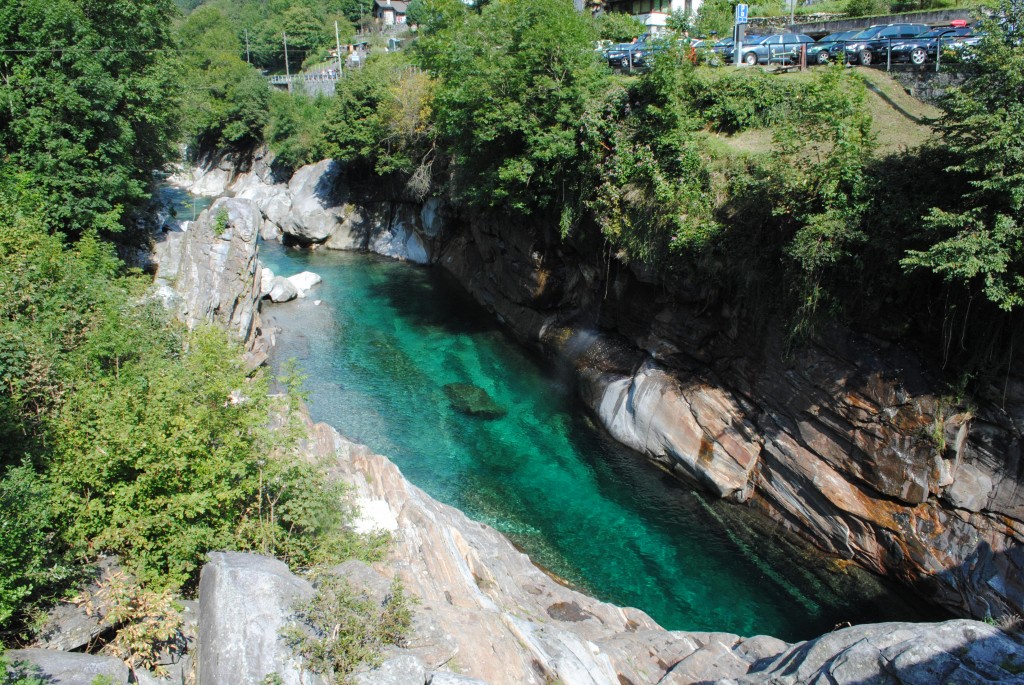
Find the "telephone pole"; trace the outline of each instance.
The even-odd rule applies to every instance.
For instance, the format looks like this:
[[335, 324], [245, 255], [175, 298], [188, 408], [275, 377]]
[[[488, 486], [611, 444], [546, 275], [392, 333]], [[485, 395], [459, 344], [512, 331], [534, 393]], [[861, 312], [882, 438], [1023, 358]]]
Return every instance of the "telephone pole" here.
[[292, 82], [290, 76], [290, 69], [289, 65], [288, 54], [287, 39], [286, 32], [283, 32], [284, 54], [286, 70], [286, 76], [288, 87], [288, 91], [290, 95], [292, 92]]
[[338, 74], [340, 79], [343, 66], [342, 56], [341, 52], [340, 35], [338, 22], [336, 21], [334, 22], [336, 37], [336, 44], [338, 67]]

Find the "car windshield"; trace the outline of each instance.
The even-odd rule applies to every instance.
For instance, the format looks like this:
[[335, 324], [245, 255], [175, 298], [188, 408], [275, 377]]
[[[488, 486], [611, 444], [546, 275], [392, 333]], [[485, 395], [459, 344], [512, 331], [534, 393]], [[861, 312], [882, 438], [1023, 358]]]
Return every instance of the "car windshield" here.
[[924, 38], [930, 38], [939, 36], [951, 31], [948, 27], [945, 28], [933, 29], [922, 34], [917, 37]]

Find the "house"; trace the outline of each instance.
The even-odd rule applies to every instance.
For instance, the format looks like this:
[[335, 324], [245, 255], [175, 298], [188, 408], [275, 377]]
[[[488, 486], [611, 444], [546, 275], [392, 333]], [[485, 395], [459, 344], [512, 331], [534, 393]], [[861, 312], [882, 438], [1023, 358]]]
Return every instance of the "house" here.
[[407, 8], [408, 2], [401, 0], [375, 0], [372, 13], [374, 18], [381, 24], [386, 26], [395, 25], [405, 25], [407, 17]]
[[663, 30], [670, 15], [676, 12], [683, 12], [694, 16], [702, 5], [702, 0], [606, 0], [607, 10], [611, 12], [622, 12], [632, 14], [642, 21], [655, 33]]

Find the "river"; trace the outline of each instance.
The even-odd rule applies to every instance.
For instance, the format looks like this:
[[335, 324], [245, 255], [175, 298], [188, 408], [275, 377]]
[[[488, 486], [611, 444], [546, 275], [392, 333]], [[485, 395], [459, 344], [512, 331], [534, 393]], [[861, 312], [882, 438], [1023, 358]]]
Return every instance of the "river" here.
[[[529, 355], [439, 269], [422, 268], [363, 254], [287, 249], [273, 242], [261, 245], [262, 261], [279, 275], [313, 270], [325, 279], [306, 299], [264, 307], [264, 321], [280, 327], [274, 365], [294, 357], [302, 365], [313, 417], [392, 459], [410, 480], [435, 498], [499, 529], [541, 566], [583, 591], [616, 604], [642, 608], [666, 628], [772, 635], [791, 641], [813, 637], [844, 623], [942, 618], [904, 600], [902, 594], [870, 574], [825, 557], [745, 507], [715, 500], [676, 481], [596, 427], [575, 399], [568, 370]], [[459, 383], [481, 387], [506, 413], [498, 419], [467, 415], [457, 410], [444, 386]]]

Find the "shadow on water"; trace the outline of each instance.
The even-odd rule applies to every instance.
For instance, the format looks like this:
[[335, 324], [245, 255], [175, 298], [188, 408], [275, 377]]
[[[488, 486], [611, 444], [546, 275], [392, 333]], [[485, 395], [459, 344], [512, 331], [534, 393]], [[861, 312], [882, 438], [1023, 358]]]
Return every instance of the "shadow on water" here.
[[[284, 275], [312, 269], [325, 279], [313, 296], [325, 303], [315, 307], [310, 298], [267, 308], [265, 320], [282, 327], [276, 362], [295, 356], [305, 369], [313, 416], [396, 461], [410, 480], [439, 499], [502, 531], [543, 567], [603, 600], [643, 609], [667, 628], [773, 634], [786, 640], [805, 639], [844, 622], [920, 619], [922, 613], [868, 573], [834, 564], [745, 507], [714, 501], [684, 486], [594, 426], [557, 372], [524, 353], [491, 318], [437, 272], [360, 255], [291, 250], [272, 244], [261, 247], [266, 265]], [[484, 391], [506, 412], [498, 418], [470, 417], [454, 409], [443, 388], [454, 383], [468, 383]]]

